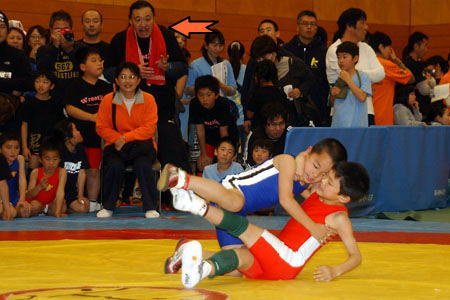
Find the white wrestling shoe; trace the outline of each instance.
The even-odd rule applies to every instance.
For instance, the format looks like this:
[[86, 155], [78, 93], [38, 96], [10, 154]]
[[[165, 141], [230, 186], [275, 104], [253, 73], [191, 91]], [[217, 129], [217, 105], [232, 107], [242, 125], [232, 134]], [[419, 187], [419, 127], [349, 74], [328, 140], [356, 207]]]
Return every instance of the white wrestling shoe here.
[[165, 264], [164, 269], [164, 273], [169, 274], [173, 274], [178, 273], [179, 269], [181, 269], [182, 265], [182, 255], [184, 247], [185, 244], [191, 241], [191, 240], [183, 238], [178, 241], [173, 255], [167, 258]]
[[170, 190], [173, 196], [173, 207], [178, 210], [182, 211], [189, 212], [196, 215], [203, 216], [206, 214], [208, 207], [208, 203], [203, 199], [197, 195], [192, 191], [175, 188], [171, 188]]
[[181, 275], [182, 284], [187, 288], [192, 288], [196, 286], [199, 282], [210, 274], [212, 267], [210, 264], [202, 259], [202, 248], [201, 244], [197, 241], [191, 241], [183, 245], [182, 258], [182, 277]]
[[161, 172], [160, 178], [158, 179], [157, 186], [158, 191], [165, 191], [170, 188], [182, 188], [187, 189], [187, 182], [188, 174], [183, 170], [171, 164], [166, 164]]

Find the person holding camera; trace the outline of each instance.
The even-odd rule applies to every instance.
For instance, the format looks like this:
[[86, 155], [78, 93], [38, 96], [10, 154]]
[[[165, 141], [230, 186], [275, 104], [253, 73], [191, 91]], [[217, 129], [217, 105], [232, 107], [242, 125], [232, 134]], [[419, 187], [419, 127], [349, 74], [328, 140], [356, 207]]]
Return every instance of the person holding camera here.
[[55, 96], [62, 97], [65, 93], [66, 88], [71, 80], [80, 76], [79, 67], [75, 57], [76, 51], [85, 45], [74, 41], [74, 35], [72, 30], [73, 22], [70, 14], [63, 10], [60, 10], [52, 13], [49, 24], [49, 30], [51, 34], [51, 41], [49, 45], [46, 45], [39, 48], [36, 55], [37, 65], [38, 70], [42, 71], [45, 70], [52, 72], [56, 78]]

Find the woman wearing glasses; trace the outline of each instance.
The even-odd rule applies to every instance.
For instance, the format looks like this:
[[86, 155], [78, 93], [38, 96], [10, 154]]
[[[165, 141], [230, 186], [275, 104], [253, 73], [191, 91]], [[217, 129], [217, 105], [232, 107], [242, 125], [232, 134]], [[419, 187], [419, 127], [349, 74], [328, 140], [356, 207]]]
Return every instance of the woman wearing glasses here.
[[157, 193], [152, 171], [152, 165], [156, 156], [156, 143], [155, 136], [157, 120], [157, 108], [154, 97], [150, 94], [140, 90], [139, 85], [141, 78], [138, 66], [130, 62], [124, 62], [117, 67], [115, 79], [116, 91], [105, 96], [100, 104], [96, 124], [96, 131], [105, 142], [105, 147], [103, 151], [103, 158], [102, 199], [103, 209], [96, 214], [98, 218], [107, 218], [112, 216], [119, 193], [126, 165], [132, 165], [137, 177], [142, 194], [143, 207], [146, 218], [160, 217], [157, 211]]

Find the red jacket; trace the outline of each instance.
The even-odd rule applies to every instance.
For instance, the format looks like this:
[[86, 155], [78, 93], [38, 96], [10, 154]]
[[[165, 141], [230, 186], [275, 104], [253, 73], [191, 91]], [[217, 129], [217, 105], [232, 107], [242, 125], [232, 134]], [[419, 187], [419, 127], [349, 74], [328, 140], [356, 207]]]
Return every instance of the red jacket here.
[[[127, 143], [136, 140], [144, 140], [153, 139], [153, 144], [156, 150], [157, 147], [155, 139], [158, 118], [157, 107], [154, 97], [150, 94], [138, 90], [135, 96], [136, 99], [131, 110], [131, 115], [129, 115], [124, 101], [124, 96], [119, 92], [107, 94], [103, 99], [101, 103], [97, 114], [96, 129], [99, 136], [105, 141], [105, 145], [113, 144], [116, 141], [123, 135]], [[117, 131], [114, 129], [112, 121], [112, 103], [116, 104], [116, 123]]]

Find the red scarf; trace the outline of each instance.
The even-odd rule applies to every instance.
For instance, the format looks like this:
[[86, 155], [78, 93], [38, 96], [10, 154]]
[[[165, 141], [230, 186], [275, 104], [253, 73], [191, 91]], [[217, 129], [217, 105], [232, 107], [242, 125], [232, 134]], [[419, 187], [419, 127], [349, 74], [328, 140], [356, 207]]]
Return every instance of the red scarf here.
[[[149, 50], [148, 66], [153, 68], [154, 72], [152, 77], [146, 81], [150, 86], [151, 84], [158, 85], [162, 85], [166, 84], [165, 76], [165, 72], [156, 65], [156, 61], [160, 59], [161, 55], [165, 57], [167, 54], [165, 41], [161, 31], [158, 26], [154, 22], [152, 32], [150, 37]], [[143, 56], [139, 47], [135, 31], [133, 27], [129, 26], [127, 30], [126, 37], [126, 61], [132, 62], [138, 65], [144, 63]]]

